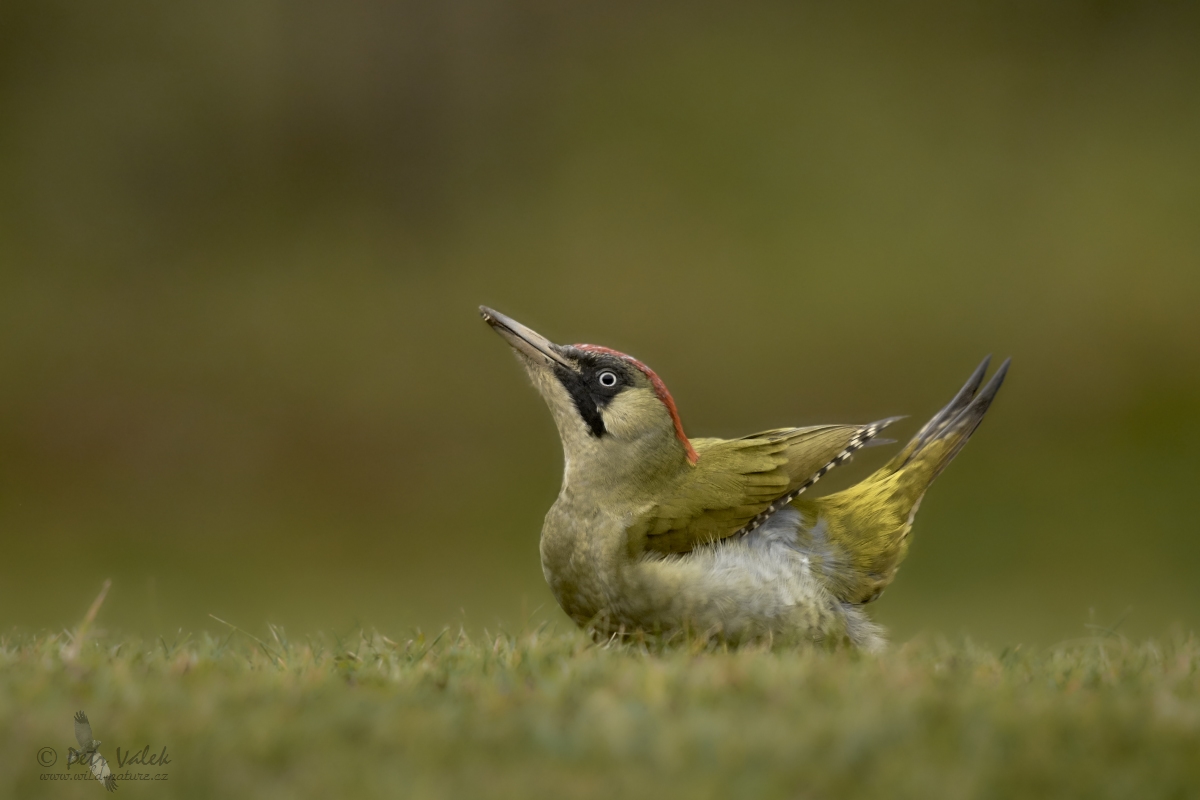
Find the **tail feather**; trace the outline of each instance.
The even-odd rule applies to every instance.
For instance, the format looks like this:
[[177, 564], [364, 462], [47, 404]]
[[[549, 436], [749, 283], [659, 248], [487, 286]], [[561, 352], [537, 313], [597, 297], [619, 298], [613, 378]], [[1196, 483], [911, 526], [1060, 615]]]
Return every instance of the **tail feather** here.
[[944, 429], [971, 402], [982, 383], [991, 361], [991, 355], [987, 355], [965, 384], [948, 404], [924, 425], [907, 445], [886, 465], [885, 469], [896, 470], [904, 466], [912, 457], [917, 450]]
[[1006, 359], [996, 371], [987, 384], [970, 403], [926, 442], [920, 444], [910, 461], [920, 458], [922, 452], [932, 441], [945, 440], [951, 444], [944, 452], [940, 453], [929, 482], [936, 478], [965, 445], [971, 436], [978, 427], [1004, 381], [1012, 359]]
[[949, 404], [931, 419], [888, 464], [855, 486], [825, 497], [795, 500], [793, 504], [801, 513], [803, 521], [799, 535], [799, 546], [817, 560], [832, 592], [845, 602], [863, 603], [875, 600], [892, 580], [906, 552], [913, 519], [929, 486], [963, 447], [984, 418], [1006, 376], [1010, 362], [1007, 358], [980, 390], [991, 357], [987, 357]]

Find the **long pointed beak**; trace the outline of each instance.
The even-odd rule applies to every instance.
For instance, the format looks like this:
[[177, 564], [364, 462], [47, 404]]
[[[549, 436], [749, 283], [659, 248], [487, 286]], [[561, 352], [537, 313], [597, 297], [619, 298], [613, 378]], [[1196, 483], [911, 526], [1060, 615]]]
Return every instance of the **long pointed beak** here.
[[559, 353], [556, 345], [538, 333], [514, 320], [486, 306], [480, 306], [481, 317], [515, 349], [535, 361], [542, 360], [565, 367], [572, 371], [577, 372], [579, 368]]

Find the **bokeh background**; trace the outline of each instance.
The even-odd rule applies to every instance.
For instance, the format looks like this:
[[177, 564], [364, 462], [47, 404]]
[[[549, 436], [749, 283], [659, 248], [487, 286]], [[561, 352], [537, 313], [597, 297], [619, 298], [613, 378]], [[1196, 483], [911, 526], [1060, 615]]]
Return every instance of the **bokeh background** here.
[[[996, 642], [1055, 642], [1101, 623], [1138, 636], [1200, 621], [1200, 34], [1192, 4], [1162, 2], [828, 3], [280, 2], [273, 0], [91, 3], [7, 0], [0, 14], [0, 628], [30, 630], [74, 625], [107, 577], [114, 583], [99, 621], [108, 628], [157, 634], [217, 627], [210, 612], [254, 631], [276, 622], [290, 631], [508, 626], [561, 617], [543, 584], [536, 547], [542, 516], [557, 492], [561, 457], [551, 420], [504, 346], [478, 319], [477, 304], [493, 305], [560, 341], [602, 342], [647, 360], [671, 386], [691, 435], [738, 435], [769, 427], [911, 414], [898, 433], [908, 435], [950, 397], [986, 352], [1015, 359], [1009, 381], [986, 423], [923, 504], [908, 562], [874, 612], [901, 639], [929, 631]], [[863, 476], [887, 454], [870, 450], [836, 480]]]

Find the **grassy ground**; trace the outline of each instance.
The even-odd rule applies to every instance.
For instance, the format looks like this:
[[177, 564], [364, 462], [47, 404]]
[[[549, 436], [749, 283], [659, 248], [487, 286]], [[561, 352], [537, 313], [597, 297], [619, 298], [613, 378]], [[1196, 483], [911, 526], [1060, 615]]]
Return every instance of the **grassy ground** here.
[[[1200, 795], [1200, 643], [1191, 635], [1137, 644], [1103, 633], [1047, 649], [989, 649], [966, 642], [919, 640], [896, 646], [881, 657], [811, 651], [723, 650], [694, 646], [597, 645], [579, 632], [543, 629], [515, 635], [387, 637], [378, 633], [294, 638], [275, 628], [262, 641], [236, 630], [152, 641], [94, 635], [75, 648], [72, 634], [3, 637], [0, 641], [0, 797], [101, 797], [95, 781], [54, 782], [41, 776], [64, 771], [75, 711], [85, 709], [114, 772], [117, 752], [168, 750], [169, 765], [132, 768], [167, 780], [120, 782], [118, 796], [131, 797], [773, 797], [827, 798], [882, 797], [1188, 797]], [[41, 747], [55, 748], [58, 762], [46, 769], [36, 761]]]

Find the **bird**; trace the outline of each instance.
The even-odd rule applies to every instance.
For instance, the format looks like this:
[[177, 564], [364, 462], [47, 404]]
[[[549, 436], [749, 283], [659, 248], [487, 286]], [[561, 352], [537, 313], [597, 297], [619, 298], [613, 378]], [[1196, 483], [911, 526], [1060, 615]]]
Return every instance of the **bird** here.
[[540, 558], [544, 576], [559, 606], [573, 621], [597, 637], [620, 638], [636, 635], [740, 645], [747, 642], [792, 643], [877, 652], [886, 647], [886, 633], [864, 611], [891, 583], [907, 551], [913, 520], [928, 488], [976, 430], [1004, 381], [1011, 360], [1006, 360], [983, 386], [991, 358], [985, 358], [954, 398], [881, 468], [850, 488], [815, 498], [803, 494], [829, 472], [878, 439], [878, 435], [901, 416], [860, 424], [837, 424], [773, 429], [734, 439], [688, 438], [671, 392], [652, 369], [632, 356], [593, 344], [559, 345], [501, 313], [481, 305], [482, 319], [509, 344], [553, 416], [565, 455], [562, 485], [540, 531]]
[[68, 748], [67, 769], [75, 762], [83, 763], [88, 765], [94, 777], [102, 783], [109, 792], [116, 791], [116, 781], [112, 774], [106, 759], [99, 753], [98, 748], [102, 742], [93, 738], [91, 726], [87, 715], [81, 710], [74, 715], [74, 730], [76, 739], [81, 749], [77, 750], [73, 747]]

